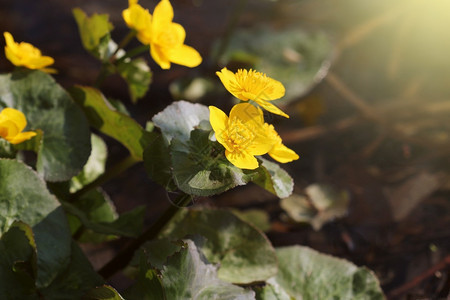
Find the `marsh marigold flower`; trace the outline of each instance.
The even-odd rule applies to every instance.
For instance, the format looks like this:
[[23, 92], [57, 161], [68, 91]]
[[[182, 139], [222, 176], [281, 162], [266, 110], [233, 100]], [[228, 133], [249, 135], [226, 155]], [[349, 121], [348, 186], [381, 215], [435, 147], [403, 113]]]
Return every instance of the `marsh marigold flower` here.
[[27, 123], [26, 119], [23, 113], [15, 109], [11, 108], [4, 108], [0, 113], [0, 137], [8, 141], [12, 144], [18, 144], [33, 137], [37, 133], [29, 131], [27, 132], [22, 132], [25, 127], [26, 127]]
[[225, 156], [232, 164], [242, 169], [256, 169], [259, 165], [255, 155], [262, 155], [268, 153], [273, 147], [272, 141], [265, 136], [264, 129], [264, 125], [263, 112], [258, 108], [248, 103], [242, 103], [236, 105], [231, 109], [229, 117], [221, 110], [213, 106], [209, 106], [210, 114], [210, 122], [215, 134], [217, 141], [225, 147]]
[[236, 73], [230, 72], [227, 68], [223, 68], [221, 71], [216, 73], [225, 87], [232, 95], [241, 100], [245, 101], [252, 100], [254, 101], [263, 108], [272, 113], [280, 115], [289, 118], [289, 116], [274, 105], [269, 102], [269, 101], [281, 98], [285, 93], [285, 89], [282, 83], [269, 77], [262, 73], [252, 70], [239, 69]]
[[284, 145], [281, 138], [275, 130], [273, 125], [266, 123], [264, 125], [264, 130], [266, 134], [268, 139], [270, 139], [273, 146], [268, 153], [272, 158], [279, 162], [284, 163], [290, 162], [299, 158], [299, 157], [295, 152]]
[[173, 63], [190, 67], [198, 66], [202, 61], [200, 54], [193, 48], [184, 44], [186, 33], [184, 29], [180, 24], [172, 22], [174, 14], [172, 6], [168, 0], [161, 0], [156, 6], [152, 15], [138, 4], [136, 0], [130, 0], [128, 9], [123, 11], [123, 17], [128, 27], [137, 31], [137, 37], [142, 44], [150, 45], [150, 54], [157, 64], [163, 69], [169, 69]]
[[46, 67], [54, 63], [54, 59], [48, 56], [43, 56], [40, 50], [32, 45], [26, 42], [16, 43], [12, 36], [9, 32], [4, 32], [4, 36], [6, 43], [5, 50], [5, 54], [7, 58], [10, 62], [16, 66], [22, 66], [31, 69], [39, 69], [46, 72], [55, 72], [55, 70]]

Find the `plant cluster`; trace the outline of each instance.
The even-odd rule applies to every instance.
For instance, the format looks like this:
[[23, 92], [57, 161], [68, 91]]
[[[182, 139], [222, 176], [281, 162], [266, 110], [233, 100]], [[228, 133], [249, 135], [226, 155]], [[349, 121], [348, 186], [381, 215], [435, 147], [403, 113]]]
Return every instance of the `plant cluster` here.
[[[138, 124], [120, 104], [104, 96], [99, 88], [107, 76], [118, 74], [127, 82], [131, 98], [134, 102], [146, 95], [152, 76], [150, 68], [140, 54], [148, 51], [155, 62], [163, 69], [169, 69], [172, 63], [194, 68], [203, 61], [196, 49], [184, 44], [186, 33], [182, 25], [173, 22], [174, 12], [169, 0], [160, 0], [152, 14], [135, 1], [131, 0], [122, 17], [131, 32], [118, 44], [113, 41], [110, 34], [113, 27], [107, 15], [87, 15], [80, 9], [73, 10], [84, 48], [103, 63], [98, 78], [93, 86], [77, 85], [65, 91], [50, 74], [58, 71], [49, 67], [55, 62], [32, 45], [24, 42], [16, 43], [10, 33], [5, 32], [5, 57], [17, 67], [12, 73], [0, 75], [0, 293], [1, 299], [325, 299], [335, 297], [342, 299], [382, 299], [383, 295], [376, 278], [369, 270], [300, 246], [274, 248], [253, 218], [230, 211], [200, 207], [186, 208], [195, 196], [212, 196], [252, 181], [281, 198], [291, 196], [294, 181], [278, 164], [260, 156], [267, 154], [277, 162], [286, 163], [300, 158], [295, 152], [284, 145], [273, 125], [265, 122], [263, 110], [289, 118], [287, 114], [270, 102], [284, 96], [285, 89], [282, 83], [252, 69], [240, 69], [235, 73], [225, 68], [216, 73], [226, 89], [241, 102], [233, 106], [228, 115], [217, 107], [181, 101], [174, 102], [152, 118], [145, 128]], [[119, 215], [100, 185], [137, 163], [143, 163], [150, 178], [178, 196], [171, 207], [148, 229], [143, 229], [144, 206]], [[131, 240], [113, 259], [96, 273], [78, 245], [84, 242], [104, 242], [125, 237]], [[130, 155], [115, 166], [106, 167], [107, 146], [101, 136], [109, 136], [127, 148]], [[121, 270], [135, 280], [127, 290], [118, 292], [104, 280]], [[143, 44], [134, 49], [125, 49], [135, 36]]]

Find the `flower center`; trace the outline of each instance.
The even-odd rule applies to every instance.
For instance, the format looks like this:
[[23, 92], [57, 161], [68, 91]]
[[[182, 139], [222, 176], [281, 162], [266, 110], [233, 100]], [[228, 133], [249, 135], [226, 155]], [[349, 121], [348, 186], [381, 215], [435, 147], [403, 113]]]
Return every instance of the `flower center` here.
[[259, 98], [266, 90], [268, 88], [270, 88], [270, 78], [267, 77], [266, 74], [252, 70], [247, 71], [247, 70], [240, 69], [236, 72], [235, 76], [237, 84], [232, 84], [232, 88], [235, 92], [240, 93], [244, 92], [252, 94]]
[[157, 44], [163, 48], [172, 49], [180, 45], [180, 39], [179, 37], [173, 29], [169, 26], [168, 27], [163, 29], [162, 31], [158, 33], [156, 41]]
[[225, 139], [228, 147], [233, 150], [230, 152], [241, 152], [246, 150], [252, 143], [256, 136], [254, 132], [251, 127], [247, 124], [241, 123], [243, 122], [239, 119], [235, 117], [230, 120], [228, 130], [223, 134], [226, 134]]

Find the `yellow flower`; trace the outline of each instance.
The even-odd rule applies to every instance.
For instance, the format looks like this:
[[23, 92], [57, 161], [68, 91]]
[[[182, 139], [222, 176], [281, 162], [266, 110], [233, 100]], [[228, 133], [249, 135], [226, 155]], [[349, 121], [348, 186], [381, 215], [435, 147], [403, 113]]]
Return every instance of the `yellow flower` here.
[[150, 45], [150, 54], [157, 64], [163, 69], [169, 69], [172, 63], [183, 65], [189, 67], [197, 67], [202, 61], [200, 54], [193, 48], [184, 44], [186, 34], [184, 29], [180, 24], [172, 22], [174, 14], [172, 6], [168, 0], [161, 0], [154, 9], [153, 16], [146, 10], [144, 9], [135, 1], [130, 0], [128, 9], [123, 12], [123, 16], [125, 21], [129, 27], [136, 30], [139, 41], [146, 45]]
[[51, 73], [55, 72], [55, 70], [50, 68], [45, 68], [54, 63], [54, 59], [48, 56], [42, 56], [41, 51], [37, 48], [30, 44], [25, 42], [17, 43], [14, 40], [12, 36], [9, 32], [4, 32], [4, 36], [6, 43], [5, 50], [5, 54], [7, 58], [10, 62], [16, 66], [22, 66], [26, 67], [30, 69], [40, 69], [43, 71]]
[[254, 101], [263, 108], [270, 112], [289, 118], [290, 117], [274, 105], [268, 102], [269, 101], [281, 98], [285, 93], [285, 89], [282, 83], [269, 77], [264, 74], [250, 69], [249, 71], [240, 69], [235, 73], [231, 72], [227, 68], [223, 68], [220, 72], [216, 72], [224, 86], [232, 95], [241, 100], [245, 101], [252, 100]]
[[234, 165], [242, 169], [254, 169], [258, 168], [258, 160], [253, 156], [265, 154], [273, 148], [272, 141], [265, 136], [264, 129], [264, 120], [262, 110], [248, 103], [242, 103], [234, 106], [231, 110], [229, 117], [221, 110], [213, 106], [209, 106], [210, 114], [210, 122], [215, 134], [217, 141], [225, 147], [225, 157]]
[[17, 144], [29, 139], [36, 135], [36, 133], [31, 131], [27, 132], [21, 132], [26, 127], [27, 123], [26, 119], [23, 113], [15, 109], [11, 108], [4, 108], [0, 113], [0, 136], [12, 144]]
[[284, 145], [281, 138], [275, 130], [273, 125], [266, 123], [264, 125], [264, 130], [266, 134], [268, 139], [270, 139], [273, 146], [268, 153], [272, 158], [279, 162], [284, 163], [290, 162], [299, 158], [299, 157], [295, 152]]

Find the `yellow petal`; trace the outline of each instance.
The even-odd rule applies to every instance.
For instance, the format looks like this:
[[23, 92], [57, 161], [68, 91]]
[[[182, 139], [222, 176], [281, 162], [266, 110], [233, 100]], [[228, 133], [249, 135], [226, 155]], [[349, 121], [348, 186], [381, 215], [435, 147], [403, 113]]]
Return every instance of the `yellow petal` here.
[[273, 148], [273, 144], [270, 143], [270, 139], [269, 141], [266, 136], [265, 136], [261, 133], [257, 133], [251, 144], [246, 149], [250, 154], [255, 155], [263, 155], [267, 153]]
[[243, 99], [241, 95], [240, 90], [236, 90], [239, 86], [236, 80], [235, 74], [227, 69], [228, 68], [223, 68], [220, 72], [216, 72], [216, 74], [219, 78], [226, 89], [235, 97], [241, 100], [248, 100], [248, 98]]
[[278, 99], [284, 96], [285, 94], [285, 88], [282, 83], [278, 81], [271, 78], [267, 78], [269, 79], [266, 86], [263, 91], [259, 96], [258, 99], [267, 100], [273, 100]]
[[277, 107], [271, 103], [263, 100], [255, 100], [256, 103], [266, 110], [272, 113], [283, 116], [284, 117], [289, 118], [289, 116]]
[[27, 132], [23, 132], [16, 135], [11, 139], [7, 140], [12, 144], [18, 144], [35, 136], [36, 134], [36, 132], [29, 131]]
[[53, 64], [54, 63], [54, 59], [52, 57], [46, 56], [41, 56], [39, 57], [31, 58], [27, 61], [25, 62], [25, 66], [29, 68], [30, 69], [41, 69]]
[[153, 42], [152, 41], [151, 27], [147, 28], [149, 29], [145, 29], [137, 32], [137, 36], [136, 36], [139, 41], [144, 45], [149, 45]]
[[170, 65], [170, 61], [168, 58], [165, 54], [163, 50], [163, 49], [156, 44], [151, 44], [150, 47], [150, 53], [154, 61], [163, 69], [170, 69], [171, 63]]
[[179, 47], [170, 51], [169, 58], [170, 61], [177, 64], [189, 67], [195, 67], [199, 65], [202, 61], [202, 57], [200, 55], [195, 49], [191, 47], [186, 45], [183, 45]]
[[24, 114], [18, 110], [11, 108], [4, 108], [0, 113], [2, 121], [3, 120], [9, 120], [14, 123], [17, 127], [19, 132], [23, 130], [26, 127], [27, 123], [26, 119]]
[[2, 137], [7, 140], [9, 140], [18, 134], [20, 131], [16, 124], [11, 120], [5, 120], [1, 122], [0, 123], [0, 129], [1, 137]]
[[133, 4], [135, 5], [130, 5], [130, 7], [122, 12], [122, 16], [124, 20], [128, 27], [134, 29], [139, 32], [145, 30], [150, 30], [151, 26], [151, 16], [148, 10], [144, 8], [138, 4]]
[[168, 0], [161, 0], [156, 6], [153, 13], [153, 30], [156, 34], [160, 32], [172, 22], [174, 14], [172, 6]]
[[284, 145], [280, 143], [280, 144], [275, 145], [268, 153], [272, 158], [279, 162], [284, 163], [290, 162], [294, 160], [297, 160], [299, 157], [295, 152]]
[[262, 110], [249, 103], [239, 103], [239, 104], [234, 105], [230, 112], [230, 117], [231, 119], [238, 118], [242, 123], [252, 122], [253, 126], [260, 126], [262, 127], [264, 123], [264, 118]]
[[254, 156], [249, 154], [244, 151], [240, 152], [230, 152], [226, 149], [225, 154], [226, 158], [234, 165], [239, 168], [244, 169], [254, 169], [258, 168], [259, 165], [257, 160]]
[[4, 32], [4, 36], [6, 44], [6, 48], [7, 47], [11, 48], [12, 51], [17, 51], [15, 50], [19, 47], [18, 46], [15, 42], [12, 36], [9, 32]]
[[209, 106], [210, 116], [209, 115], [211, 125], [216, 135], [216, 139], [222, 144], [221, 138], [222, 136], [222, 132], [226, 131], [228, 121], [228, 117], [223, 111], [218, 108], [213, 106]]
[[57, 74], [58, 72], [56, 69], [52, 68], [43, 68], [40, 70], [46, 73], [53, 74]]
[[133, 18], [131, 16], [131, 4], [130, 7], [122, 11], [122, 17], [124, 20], [126, 24], [129, 28], [134, 28], [133, 22]]
[[186, 36], [186, 34], [185, 30], [183, 26], [177, 23], [171, 23], [170, 26], [170, 32], [174, 35], [174, 39], [176, 40], [179, 45], [183, 44]]
[[5, 55], [6, 57], [13, 65], [18, 66], [23, 66], [23, 63], [20, 57], [19, 58], [13, 50], [9, 47], [5, 47]]
[[129, 0], [128, 3], [129, 3], [129, 7], [133, 5], [138, 3], [138, 0]]

